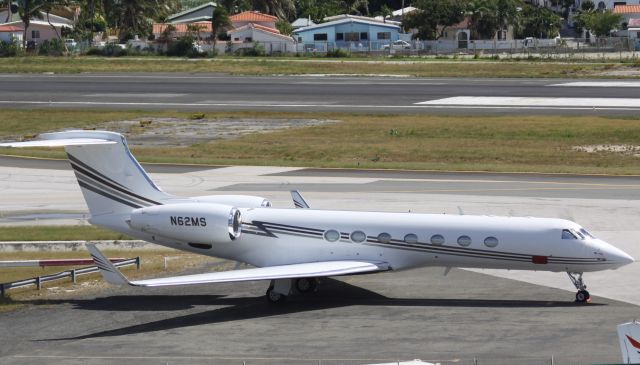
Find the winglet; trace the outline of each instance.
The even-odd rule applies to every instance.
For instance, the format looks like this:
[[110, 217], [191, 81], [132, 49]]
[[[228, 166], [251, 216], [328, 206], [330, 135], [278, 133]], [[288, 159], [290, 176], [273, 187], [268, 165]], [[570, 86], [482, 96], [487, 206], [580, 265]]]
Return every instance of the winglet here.
[[111, 284], [118, 285], [131, 285], [128, 279], [112, 264], [109, 259], [104, 256], [97, 248], [94, 244], [86, 244], [87, 247], [96, 265], [99, 269], [105, 281]]
[[290, 191], [295, 207], [298, 208], [306, 209], [310, 208], [310, 207], [302, 196], [300, 192], [297, 190], [294, 190]]

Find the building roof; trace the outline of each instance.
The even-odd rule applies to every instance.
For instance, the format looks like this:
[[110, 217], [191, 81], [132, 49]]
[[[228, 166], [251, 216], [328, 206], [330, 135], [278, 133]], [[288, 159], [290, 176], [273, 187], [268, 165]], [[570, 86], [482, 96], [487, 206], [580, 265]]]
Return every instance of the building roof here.
[[297, 18], [292, 24], [291, 22], [292, 27], [297, 28], [305, 27], [315, 25], [317, 24], [307, 18]]
[[401, 28], [398, 25], [376, 21], [369, 18], [368, 20], [362, 19], [363, 17], [354, 17], [350, 16], [348, 17], [344, 17], [337, 20], [332, 21], [311, 26], [298, 29], [293, 32], [297, 33], [329, 27], [347, 23], [355, 23], [371, 25], [382, 27], [391, 28], [398, 30]]
[[266, 14], [261, 13], [257, 11], [247, 11], [232, 15], [229, 18], [231, 22], [275, 22], [279, 19], [277, 17]]
[[19, 32], [23, 32], [24, 30], [23, 28], [13, 25], [0, 25], [0, 32], [7, 33]]
[[288, 40], [293, 40], [292, 37], [281, 34], [277, 29], [272, 28], [252, 23], [248, 23], [248, 24], [232, 30], [228, 32], [229, 35], [246, 30], [247, 29], [252, 29], [256, 31], [262, 32], [274, 36]]
[[[61, 23], [51, 22], [51, 24], [45, 21], [37, 20], [31, 20], [30, 23], [30, 27], [33, 25], [45, 26], [50, 27], [52, 26], [60, 28], [65, 27], [70, 28], [73, 26], [69, 26], [71, 25], [65, 23]], [[17, 26], [22, 26], [24, 22], [20, 21], [12, 21], [14, 22], [10, 22], [2, 24], [4, 26], [10, 25]]]
[[210, 6], [215, 7], [217, 7], [217, 4], [213, 2], [207, 2], [209, 3], [205, 3], [193, 8], [187, 9], [181, 12], [174, 14], [171, 15], [167, 17], [167, 20], [171, 21], [171, 20], [185, 15], [205, 8]]
[[633, 28], [637, 28], [640, 27], [640, 19], [636, 18], [630, 18], [628, 24], [628, 28], [635, 27]]
[[153, 23], [153, 34], [159, 34], [165, 31], [168, 26], [172, 26], [175, 27], [175, 33], [189, 33], [189, 25], [196, 25], [200, 26], [200, 32], [206, 33], [207, 32], [211, 33], [211, 22], [197, 22], [195, 23], [189, 23], [191, 24], [183, 23], [174, 24], [168, 23]]
[[640, 13], [640, 5], [616, 5], [613, 10], [613, 13], [621, 14], [636, 13]]
[[418, 10], [417, 8], [410, 6], [396, 10], [392, 12], [392, 16], [396, 17], [397, 16], [402, 16], [404, 11], [404, 14], [407, 14], [416, 10]]

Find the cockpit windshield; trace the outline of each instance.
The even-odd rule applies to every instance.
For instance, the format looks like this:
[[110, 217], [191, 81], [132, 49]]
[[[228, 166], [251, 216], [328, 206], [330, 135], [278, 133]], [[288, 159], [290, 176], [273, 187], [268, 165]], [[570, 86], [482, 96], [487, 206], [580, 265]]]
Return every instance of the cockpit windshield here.
[[583, 228], [581, 228], [580, 231], [582, 234], [590, 238], [595, 239], [595, 237]]
[[563, 229], [562, 232], [562, 239], [577, 239], [584, 240], [586, 237], [595, 238], [587, 232], [584, 228], [580, 228], [580, 230], [574, 229]]
[[577, 237], [571, 230], [567, 229], [563, 229], [562, 232], [562, 239], [573, 239], [573, 240], [577, 239]]

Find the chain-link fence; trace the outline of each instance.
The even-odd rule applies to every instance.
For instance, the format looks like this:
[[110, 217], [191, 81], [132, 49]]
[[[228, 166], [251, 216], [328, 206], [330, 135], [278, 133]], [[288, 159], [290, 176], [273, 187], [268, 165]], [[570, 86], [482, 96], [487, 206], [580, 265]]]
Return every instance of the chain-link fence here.
[[625, 38], [613, 37], [611, 38], [585, 39], [572, 38], [568, 39], [538, 39], [532, 38], [513, 40], [435, 40], [423, 41], [417, 40], [397, 42], [370, 42], [366, 41], [354, 42], [320, 42], [298, 43], [295, 50], [299, 54], [325, 54], [339, 49], [350, 55], [364, 55], [429, 56], [449, 56], [453, 55], [515, 57], [566, 58], [582, 58], [586, 59], [609, 58], [635, 58], [640, 56], [640, 42], [634, 38]]

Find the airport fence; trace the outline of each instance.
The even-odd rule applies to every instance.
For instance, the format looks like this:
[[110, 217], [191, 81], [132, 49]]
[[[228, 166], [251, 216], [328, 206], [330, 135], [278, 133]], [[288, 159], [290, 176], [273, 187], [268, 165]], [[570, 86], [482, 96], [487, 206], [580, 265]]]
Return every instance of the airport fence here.
[[535, 39], [493, 40], [469, 40], [465, 41], [449, 40], [413, 40], [401, 45], [396, 45], [385, 42], [364, 41], [356, 42], [316, 42], [298, 43], [296, 47], [296, 53], [309, 55], [330, 53], [339, 49], [350, 55], [391, 56], [473, 56], [480, 55], [527, 58], [528, 57], [581, 59], [614, 58], [635, 58], [640, 56], [640, 40], [633, 38], [619, 37], [593, 39], [579, 38]]
[[[76, 283], [77, 277], [88, 274], [99, 272], [99, 268], [96, 266], [90, 266], [88, 267], [68, 270], [48, 275], [44, 275], [19, 281], [4, 283], [0, 283], [0, 297], [4, 297], [6, 292], [11, 289], [31, 286], [35, 285], [38, 290], [41, 290], [43, 284], [47, 282], [65, 279], [66, 278], [70, 278], [73, 283]], [[134, 258], [128, 259], [112, 263], [117, 267], [123, 267], [132, 265], [136, 265], [137, 269], [140, 269], [141, 262], [139, 256]]]

